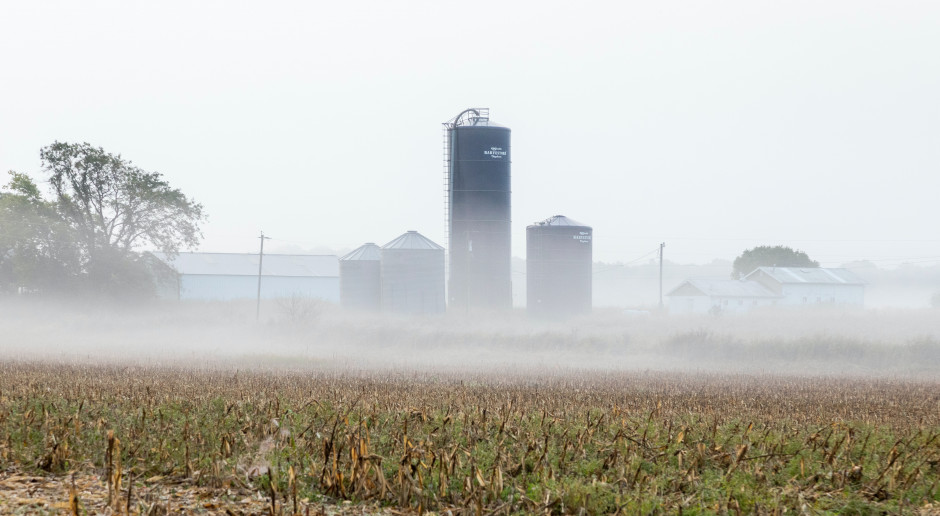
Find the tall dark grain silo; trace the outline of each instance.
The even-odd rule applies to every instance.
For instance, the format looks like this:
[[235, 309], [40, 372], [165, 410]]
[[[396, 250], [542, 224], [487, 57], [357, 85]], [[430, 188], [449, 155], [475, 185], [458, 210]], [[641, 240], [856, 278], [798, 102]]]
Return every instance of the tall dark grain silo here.
[[561, 215], [556, 215], [538, 223], [528, 226], [526, 231], [527, 243], [527, 312], [534, 317], [554, 318], [587, 313], [592, 309], [592, 228]]
[[383, 311], [413, 314], [433, 314], [445, 312], [445, 293], [444, 248], [415, 231], [409, 231], [381, 247], [381, 304]]
[[380, 247], [373, 243], [367, 243], [352, 251], [339, 259], [340, 303], [343, 308], [367, 311], [376, 311], [380, 309], [381, 292]]
[[470, 108], [445, 123], [445, 175], [449, 262], [448, 301], [452, 309], [472, 311], [509, 309], [512, 305], [510, 216], [511, 212], [511, 172], [510, 129], [493, 123], [486, 108]]

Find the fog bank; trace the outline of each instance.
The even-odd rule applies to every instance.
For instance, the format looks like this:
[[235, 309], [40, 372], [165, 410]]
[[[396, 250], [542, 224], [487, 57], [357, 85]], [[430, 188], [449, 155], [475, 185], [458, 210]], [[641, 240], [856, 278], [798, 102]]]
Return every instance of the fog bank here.
[[746, 315], [714, 317], [681, 317], [597, 309], [592, 315], [567, 321], [543, 322], [530, 320], [522, 310], [480, 318], [453, 314], [438, 317], [410, 318], [345, 312], [330, 304], [300, 299], [272, 301], [264, 305], [256, 322], [254, 302], [178, 302], [123, 306], [100, 304], [81, 305], [16, 298], [0, 300], [0, 360], [126, 365], [345, 372], [372, 371], [514, 374], [596, 374], [620, 371], [669, 371], [714, 373], [897, 377], [936, 379], [940, 370], [940, 318], [937, 310], [770, 310]]

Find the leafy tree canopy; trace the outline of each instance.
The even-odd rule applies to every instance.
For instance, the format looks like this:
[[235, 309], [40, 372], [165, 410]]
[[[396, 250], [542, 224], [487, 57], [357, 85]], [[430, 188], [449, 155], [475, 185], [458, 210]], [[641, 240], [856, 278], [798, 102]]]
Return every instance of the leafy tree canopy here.
[[776, 246], [760, 246], [746, 250], [734, 260], [733, 265], [732, 278], [739, 279], [760, 267], [778, 266], [783, 267], [802, 267], [806, 268], [819, 267], [819, 263], [811, 259], [805, 252], [780, 245]]
[[201, 205], [187, 198], [180, 190], [172, 188], [159, 173], [144, 171], [118, 156], [86, 144], [56, 143], [42, 149], [40, 154], [61, 214], [72, 224], [89, 254], [106, 249], [123, 254], [144, 246], [150, 246], [167, 253], [176, 253], [181, 246], [196, 246], [201, 236], [198, 225], [204, 218]]
[[8, 290], [12, 287], [45, 290], [81, 289], [120, 293], [153, 289], [142, 250], [151, 249], [173, 254], [184, 248], [196, 246], [201, 238], [199, 226], [205, 219], [202, 206], [170, 186], [160, 173], [144, 171], [121, 157], [85, 143], [77, 144], [56, 142], [40, 150], [43, 170], [47, 176], [52, 199], [45, 199], [34, 181], [27, 175], [13, 172], [4, 192], [0, 192], [0, 272], [5, 281], [0, 282], [0, 288]]
[[43, 200], [35, 183], [27, 175], [10, 172], [11, 181], [3, 187], [8, 191], [0, 191], [0, 292], [20, 289], [35, 290], [64, 289], [74, 287], [80, 263], [77, 252], [72, 243], [70, 228], [57, 214], [54, 204]]

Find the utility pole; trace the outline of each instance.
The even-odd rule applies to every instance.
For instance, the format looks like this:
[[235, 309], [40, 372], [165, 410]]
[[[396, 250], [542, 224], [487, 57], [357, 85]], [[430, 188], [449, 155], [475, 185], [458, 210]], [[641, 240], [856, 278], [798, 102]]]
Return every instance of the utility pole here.
[[663, 299], [663, 250], [665, 246], [664, 242], [659, 245], [659, 307], [661, 311], [664, 308]]
[[271, 238], [269, 237], [265, 237], [262, 230], [259, 239], [260, 238], [259, 264], [258, 273], [257, 297], [256, 310], [256, 322], [260, 317], [261, 288], [262, 278], [263, 249], [264, 244], [264, 240]]

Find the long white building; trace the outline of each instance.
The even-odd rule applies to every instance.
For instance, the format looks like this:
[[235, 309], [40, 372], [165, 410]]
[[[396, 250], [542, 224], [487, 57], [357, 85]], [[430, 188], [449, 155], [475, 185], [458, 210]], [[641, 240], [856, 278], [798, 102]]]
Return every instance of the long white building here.
[[686, 280], [667, 294], [670, 313], [742, 313], [761, 306], [802, 306], [815, 305], [860, 306], [864, 304], [865, 282], [851, 271], [841, 268], [760, 267], [739, 280], [719, 279], [692, 279]]
[[[189, 252], [180, 253], [171, 259], [162, 253], [153, 253], [176, 274], [175, 282], [164, 280], [160, 297], [184, 299], [215, 300], [252, 299], [258, 295], [259, 255], [251, 253], [206, 253]], [[339, 263], [337, 255], [300, 255], [264, 254], [261, 271], [261, 297], [265, 299], [299, 297], [316, 298], [334, 302], [339, 302]]]

